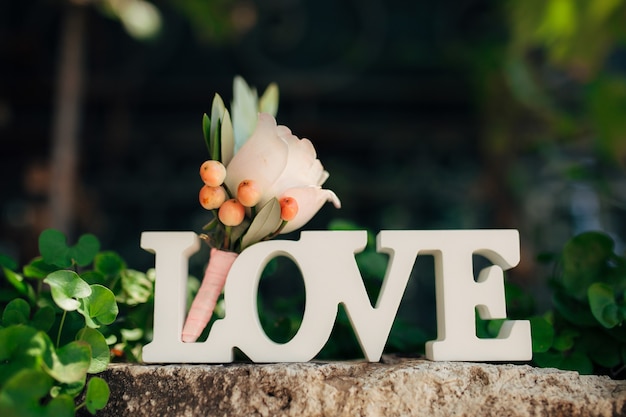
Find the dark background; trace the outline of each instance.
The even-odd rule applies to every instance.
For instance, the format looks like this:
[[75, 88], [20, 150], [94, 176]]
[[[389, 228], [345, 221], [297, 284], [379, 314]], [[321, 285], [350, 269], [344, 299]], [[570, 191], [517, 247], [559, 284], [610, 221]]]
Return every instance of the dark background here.
[[[611, 233], [620, 244], [624, 231], [624, 175], [626, 90], [623, 71], [624, 5], [620, 0], [598, 21], [591, 21], [581, 4], [575, 18], [549, 8], [557, 1], [442, 0], [438, 1], [327, 0], [215, 1], [153, 1], [161, 16], [160, 32], [147, 40], [130, 35], [106, 1], [4, 0], [0, 5], [0, 249], [25, 263], [37, 254], [37, 235], [45, 228], [57, 225], [50, 211], [55, 118], [63, 97], [58, 78], [64, 50], [63, 35], [71, 15], [85, 23], [75, 36], [82, 42], [77, 143], [77, 180], [72, 186], [71, 220], [61, 228], [73, 239], [86, 231], [99, 237], [104, 248], [118, 251], [134, 269], [150, 268], [154, 258], [138, 246], [142, 230], [200, 230], [208, 215], [197, 203], [198, 167], [208, 157], [201, 134], [201, 115], [209, 110], [215, 92], [231, 103], [233, 76], [241, 75], [261, 92], [273, 81], [280, 87], [279, 123], [289, 126], [297, 136], [311, 138], [330, 177], [324, 187], [334, 190], [344, 203], [340, 211], [327, 204], [306, 229], [326, 229], [332, 220], [344, 219], [371, 230], [509, 228], [521, 230], [522, 262], [510, 275], [512, 280], [540, 294], [549, 271], [535, 260], [540, 253], [558, 251], [569, 237], [582, 230], [601, 229]], [[561, 22], [574, 21], [574, 30]]]

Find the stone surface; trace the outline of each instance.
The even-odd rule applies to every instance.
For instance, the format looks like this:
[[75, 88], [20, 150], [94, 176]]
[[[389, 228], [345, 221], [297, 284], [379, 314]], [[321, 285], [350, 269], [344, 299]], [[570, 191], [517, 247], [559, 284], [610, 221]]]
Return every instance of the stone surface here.
[[453, 362], [434, 362], [385, 356], [381, 363], [352, 362], [202, 365], [113, 365], [100, 376], [109, 382], [111, 393], [109, 404], [97, 416], [373, 416], [568, 416], [626, 416], [626, 382], [598, 376], [582, 376], [578, 373], [510, 364], [501, 365]]

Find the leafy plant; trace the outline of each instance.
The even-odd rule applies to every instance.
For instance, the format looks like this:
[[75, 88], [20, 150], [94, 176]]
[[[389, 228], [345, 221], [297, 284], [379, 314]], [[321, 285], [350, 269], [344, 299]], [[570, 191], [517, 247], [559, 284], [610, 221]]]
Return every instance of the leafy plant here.
[[92, 415], [105, 406], [109, 397], [109, 387], [103, 379], [93, 375], [105, 370], [114, 357], [137, 361], [139, 348], [150, 336], [145, 330], [150, 325], [153, 277], [127, 268], [123, 260], [113, 252], [100, 252], [100, 243], [95, 236], [88, 234], [82, 235], [74, 246], [68, 246], [64, 234], [49, 228], [39, 236], [40, 257], [34, 259], [19, 272], [15, 261], [0, 254], [0, 262], [5, 280], [0, 286], [3, 296], [0, 302], [2, 317], [0, 328], [0, 413], [3, 417], [14, 416], [73, 416], [76, 410], [85, 407]]
[[[533, 362], [538, 366], [578, 371], [582, 374], [605, 374], [615, 378], [626, 377], [626, 278], [626, 258], [615, 253], [613, 238], [604, 233], [595, 231], [579, 234], [568, 241], [559, 257], [555, 257], [557, 267], [551, 283], [552, 291], [552, 309], [541, 315], [534, 315], [528, 310], [524, 313], [511, 313], [512, 318], [530, 318], [533, 342]], [[497, 335], [501, 321], [494, 321], [486, 326], [484, 321], [482, 328], [485, 336], [492, 337]], [[515, 304], [514, 299], [525, 296], [521, 293], [511, 298], [507, 293], [507, 305]]]
[[550, 348], [535, 355], [535, 362], [542, 366], [553, 366], [588, 373], [607, 374], [613, 377], [626, 377], [626, 328], [623, 324], [626, 318], [626, 258], [615, 253], [614, 242], [609, 235], [599, 232], [586, 232], [572, 238], [565, 246], [559, 261], [559, 268], [553, 283], [553, 299], [554, 311], [547, 314], [545, 318], [554, 327], [554, 338]]

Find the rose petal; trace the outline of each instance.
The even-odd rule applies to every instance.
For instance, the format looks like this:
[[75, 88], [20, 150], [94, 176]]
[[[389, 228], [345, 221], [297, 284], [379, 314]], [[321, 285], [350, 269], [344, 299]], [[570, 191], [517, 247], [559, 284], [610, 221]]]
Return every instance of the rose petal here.
[[287, 143], [276, 135], [276, 124], [274, 118], [268, 114], [262, 113], [259, 117], [254, 133], [235, 155], [227, 167], [227, 174], [225, 182], [231, 193], [235, 192], [240, 182], [247, 179], [251, 179], [256, 181], [262, 193], [260, 204], [264, 204], [272, 198], [271, 189], [287, 164], [289, 151]]
[[299, 139], [292, 135], [284, 137], [289, 147], [287, 162], [282, 173], [278, 177], [268, 192], [274, 195], [279, 195], [285, 190], [289, 188], [313, 185], [320, 185], [318, 182], [324, 170], [322, 164], [316, 157], [316, 152], [311, 142], [307, 139]]

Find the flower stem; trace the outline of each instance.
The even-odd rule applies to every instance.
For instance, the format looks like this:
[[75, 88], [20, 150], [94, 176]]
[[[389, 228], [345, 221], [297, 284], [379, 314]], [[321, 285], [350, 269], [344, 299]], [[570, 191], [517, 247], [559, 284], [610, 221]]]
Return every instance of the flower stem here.
[[225, 226], [224, 246], [225, 249], [230, 249], [230, 238], [232, 230], [232, 226]]
[[57, 333], [56, 347], [59, 348], [60, 344], [61, 335], [64, 324], [65, 318], [66, 320], [67, 311], [65, 310], [64, 309], [63, 313], [59, 327], [58, 334]]

